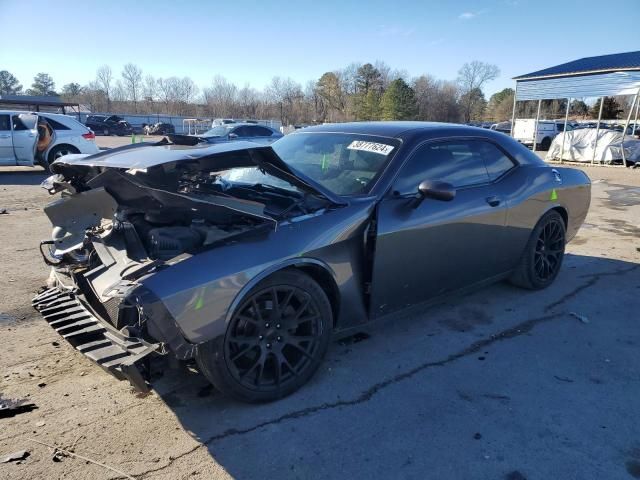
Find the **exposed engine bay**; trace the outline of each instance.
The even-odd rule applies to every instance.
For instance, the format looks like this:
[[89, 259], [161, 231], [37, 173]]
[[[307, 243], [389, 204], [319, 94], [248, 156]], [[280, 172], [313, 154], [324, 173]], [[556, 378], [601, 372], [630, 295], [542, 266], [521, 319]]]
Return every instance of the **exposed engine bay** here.
[[[53, 175], [41, 184], [52, 195], [61, 195], [44, 209], [53, 226], [52, 239], [41, 242], [41, 252], [46, 263], [52, 267], [46, 290], [33, 299], [33, 304], [54, 329], [81, 351], [119, 378], [126, 378], [141, 391], [146, 389], [148, 371], [140, 359], [150, 354], [172, 352], [179, 360], [194, 358], [196, 346], [187, 340], [174, 319], [180, 314], [168, 307], [162, 291], [177, 286], [159, 279], [155, 288], [148, 285], [201, 253], [226, 245], [263, 239], [283, 225], [298, 218], [320, 214], [339, 202], [283, 162], [270, 147], [255, 146], [247, 142], [190, 148], [161, 142], [154, 144], [136, 144], [93, 155], [68, 155], [50, 165]], [[202, 296], [187, 302], [193, 311], [203, 308]], [[181, 285], [188, 285], [189, 278], [177, 273]]]
[[[214, 246], [250, 229], [264, 225], [276, 228], [278, 222], [287, 218], [308, 214], [326, 206], [327, 201], [295, 187], [280, 178], [274, 178], [264, 169], [252, 162], [248, 151], [244, 150], [212, 159], [206, 158], [165, 163], [144, 168], [117, 169], [73, 164], [56, 164], [53, 170], [58, 173], [42, 184], [52, 194], [62, 192], [62, 198], [44, 209], [54, 226], [50, 253], [54, 259], [52, 263], [75, 265], [88, 263], [95, 248], [92, 244], [96, 238], [105, 243], [112, 237], [123, 236], [129, 258], [134, 261], [157, 260], [168, 260], [185, 253], [192, 254]], [[271, 176], [269, 184], [247, 182], [246, 179], [264, 179]]]

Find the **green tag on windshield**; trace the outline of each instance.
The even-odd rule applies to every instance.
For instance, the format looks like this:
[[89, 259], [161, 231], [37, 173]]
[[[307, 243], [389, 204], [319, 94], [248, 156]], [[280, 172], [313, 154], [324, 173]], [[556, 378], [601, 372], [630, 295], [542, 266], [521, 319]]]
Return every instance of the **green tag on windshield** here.
[[328, 162], [326, 158], [326, 154], [323, 154], [321, 165], [321, 168], [323, 172], [326, 172], [328, 168]]

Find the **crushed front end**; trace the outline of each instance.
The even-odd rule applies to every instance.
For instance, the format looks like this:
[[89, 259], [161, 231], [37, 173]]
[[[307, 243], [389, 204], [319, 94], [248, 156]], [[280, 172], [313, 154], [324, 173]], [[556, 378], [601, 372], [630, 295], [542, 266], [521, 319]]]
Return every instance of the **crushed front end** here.
[[[238, 145], [188, 149], [157, 144], [122, 148], [91, 156], [74, 155], [65, 157], [52, 164], [53, 175], [42, 184], [45, 189], [61, 196], [44, 208], [53, 227], [52, 239], [41, 242], [41, 254], [52, 270], [46, 288], [33, 299], [33, 305], [53, 328], [76, 348], [118, 378], [129, 380], [137, 390], [148, 390], [148, 361], [151, 355], [171, 354], [179, 360], [189, 360], [195, 356], [197, 344], [186, 338], [176, 316], [175, 297], [198, 289], [193, 280], [184, 274], [164, 275], [167, 270], [203, 252], [235, 243], [239, 237], [252, 231], [273, 230], [279, 218], [307, 213], [309, 209], [325, 204], [325, 200], [309, 200], [303, 191], [232, 182], [224, 175], [236, 168], [242, 171], [254, 169], [260, 176], [270, 171], [307, 188], [287, 173], [277, 159], [263, 160], [274, 152], [267, 148], [242, 148]], [[218, 322], [224, 332], [224, 321], [213, 318], [210, 322]], [[174, 309], [166, 307], [171, 301]]]

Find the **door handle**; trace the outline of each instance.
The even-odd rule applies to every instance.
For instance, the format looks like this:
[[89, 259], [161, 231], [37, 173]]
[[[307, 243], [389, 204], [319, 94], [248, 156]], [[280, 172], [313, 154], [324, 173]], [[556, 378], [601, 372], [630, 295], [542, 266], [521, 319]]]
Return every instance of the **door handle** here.
[[2, 134], [1, 136], [0, 134], [0, 138], [10, 138], [10, 135], [8, 134]]
[[35, 137], [35, 134], [33, 133], [31, 133], [27, 136], [30, 137]]
[[492, 207], [495, 207], [500, 205], [501, 201], [499, 197], [495, 196], [491, 196], [486, 198], [486, 202]]

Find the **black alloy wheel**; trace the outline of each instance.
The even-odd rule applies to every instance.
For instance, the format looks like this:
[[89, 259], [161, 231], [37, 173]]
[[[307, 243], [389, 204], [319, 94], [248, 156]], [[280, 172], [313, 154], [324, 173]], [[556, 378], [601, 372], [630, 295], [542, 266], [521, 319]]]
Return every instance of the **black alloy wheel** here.
[[534, 257], [534, 262], [535, 272], [538, 280], [545, 282], [552, 278], [557, 274], [561, 264], [565, 246], [565, 241], [564, 226], [561, 219], [551, 218], [544, 226], [541, 230], [536, 242]]
[[542, 217], [534, 228], [518, 265], [508, 280], [515, 285], [529, 289], [542, 289], [552, 284], [560, 270], [564, 256], [566, 241], [566, 228], [564, 220], [557, 210], [551, 210]]
[[290, 394], [308, 381], [317, 369], [327, 349], [331, 333], [332, 318], [330, 302], [320, 286], [305, 274], [293, 270], [278, 273], [260, 283], [250, 291], [232, 316], [225, 335], [205, 344], [198, 351], [197, 360], [203, 373], [222, 392], [244, 401], [255, 402], [271, 401]]

